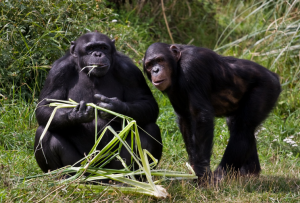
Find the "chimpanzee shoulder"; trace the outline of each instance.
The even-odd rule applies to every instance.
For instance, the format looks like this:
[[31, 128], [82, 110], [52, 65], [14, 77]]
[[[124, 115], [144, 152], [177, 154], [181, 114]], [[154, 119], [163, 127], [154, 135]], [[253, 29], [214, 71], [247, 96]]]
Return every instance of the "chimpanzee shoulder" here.
[[145, 83], [146, 85], [144, 77], [141, 71], [134, 63], [130, 58], [123, 54], [119, 52], [117, 52], [116, 56], [118, 63], [115, 68], [116, 68], [116, 71], [114, 73], [117, 78], [123, 83], [127, 83], [124, 85], [130, 85], [130, 84], [134, 85], [137, 83], [142, 84], [140, 83]]
[[64, 56], [54, 62], [48, 74], [45, 82], [44, 87], [41, 92], [40, 95], [39, 99], [41, 100], [41, 99], [45, 98], [46, 94], [48, 94], [51, 89], [54, 90], [57, 88], [63, 88], [63, 87], [67, 88], [67, 81], [74, 80], [78, 74], [78, 72], [76, 64], [74, 61], [72, 56], [68, 50]]
[[50, 69], [48, 77], [68, 77], [68, 75], [72, 72], [78, 72], [78, 70], [77, 65], [74, 61], [73, 57], [68, 50], [64, 56], [54, 62]]

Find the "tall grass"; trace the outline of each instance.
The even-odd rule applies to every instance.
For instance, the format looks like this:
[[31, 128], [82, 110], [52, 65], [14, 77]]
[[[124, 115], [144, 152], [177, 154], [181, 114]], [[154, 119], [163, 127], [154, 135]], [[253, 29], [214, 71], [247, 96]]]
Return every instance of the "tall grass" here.
[[119, 13], [132, 23], [134, 26], [138, 26], [142, 29], [147, 31], [146, 34], [150, 37], [151, 41], [158, 41], [170, 43], [194, 44], [198, 46], [213, 47], [216, 42], [219, 30], [221, 30], [221, 25], [215, 20], [214, 16], [216, 12], [213, 1], [197, 0], [196, 1], [184, 0], [179, 1], [173, 0], [168, 0], [160, 1], [162, 0], [143, 1], [133, 0], [131, 4], [125, 3]]
[[63, 55], [69, 48], [71, 42], [84, 33], [97, 30], [117, 40], [116, 45], [119, 51], [125, 52], [138, 63], [142, 57], [143, 51], [146, 47], [145, 42], [148, 38], [140, 39], [135, 28], [130, 26], [130, 22], [119, 19], [119, 15], [113, 12], [113, 10], [106, 7], [106, 2], [102, 1], [86, 1], [82, 0], [76, 1], [62, 1], [56, 0], [44, 1], [34, 1], [36, 0], [22, 1], [15, 0], [11, 1], [0, 1], [0, 56], [1, 60], [0, 67], [0, 97], [12, 99], [12, 96], [16, 94], [21, 95], [23, 99], [27, 100], [39, 94], [45, 78], [52, 63]]
[[[256, 61], [280, 75], [283, 89], [282, 96], [283, 100], [279, 101], [277, 110], [282, 111], [282, 114], [287, 114], [286, 109], [290, 112], [294, 112], [300, 107], [299, 94], [299, 76], [300, 72], [299, 59], [299, 54], [300, 48], [299, 44], [300, 34], [300, 4], [299, 0], [287, 1], [282, 0], [276, 1], [267, 0], [263, 1], [249, 1], [245, 2], [233, 0], [226, 4], [225, 8], [231, 8], [236, 4], [236, 9], [233, 13], [231, 9], [226, 15], [218, 15], [219, 19], [227, 18], [232, 19], [219, 37], [217, 44], [215, 46], [215, 50], [226, 55], [232, 55]], [[232, 33], [242, 33], [229, 43], [225, 43]]]

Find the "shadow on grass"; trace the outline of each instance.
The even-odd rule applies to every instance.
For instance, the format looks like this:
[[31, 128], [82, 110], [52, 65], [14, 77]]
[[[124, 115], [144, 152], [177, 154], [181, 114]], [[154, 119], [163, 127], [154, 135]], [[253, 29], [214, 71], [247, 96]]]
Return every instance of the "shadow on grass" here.
[[300, 188], [300, 179], [292, 177], [291, 178], [287, 177], [277, 176], [267, 176], [263, 175], [265, 176], [260, 176], [259, 178], [253, 179], [249, 179], [246, 183], [243, 189], [247, 192], [267, 192], [278, 193], [282, 192], [287, 193], [292, 192], [299, 192]]
[[272, 176], [262, 175], [259, 177], [248, 177], [230, 178], [226, 178], [221, 182], [219, 186], [208, 185], [208, 187], [203, 187], [199, 186], [193, 181], [189, 180], [189, 181], [185, 180], [181, 181], [171, 181], [166, 184], [166, 188], [168, 188], [172, 191], [188, 189], [189, 191], [192, 187], [197, 190], [199, 189], [203, 192], [214, 191], [214, 190], [219, 191], [227, 190], [230, 188], [231, 191], [238, 190], [242, 190], [247, 193], [298, 193], [300, 190], [300, 179], [292, 177]]

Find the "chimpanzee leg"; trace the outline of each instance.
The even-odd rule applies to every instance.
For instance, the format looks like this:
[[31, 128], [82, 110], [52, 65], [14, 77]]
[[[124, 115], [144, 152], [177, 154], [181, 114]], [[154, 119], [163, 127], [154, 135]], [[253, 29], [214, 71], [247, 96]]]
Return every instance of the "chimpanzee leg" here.
[[[249, 115], [247, 116], [242, 113], [231, 117], [227, 119], [227, 123], [229, 127], [230, 135], [229, 142], [221, 162], [220, 167], [225, 170], [227, 169], [231, 169], [234, 171], [239, 171], [244, 163], [247, 161], [250, 156], [253, 157], [257, 156], [256, 143], [254, 135], [254, 131], [257, 125], [253, 126], [254, 125], [248, 125], [246, 120], [250, 118]], [[257, 168], [261, 168], [258, 164]]]
[[193, 155], [196, 153], [193, 151], [195, 147], [193, 147], [194, 143], [192, 139], [191, 126], [191, 122], [179, 116], [178, 117], [178, 123], [180, 130], [181, 133], [184, 140], [185, 145], [187, 153], [188, 153], [189, 162], [192, 167], [194, 166], [194, 164], [195, 158], [194, 160]]
[[44, 129], [41, 125], [39, 127], [36, 132], [36, 136], [34, 148], [35, 152], [35, 157], [37, 162], [40, 167], [44, 172], [48, 172], [48, 170], [54, 170], [62, 167], [68, 165], [72, 165], [82, 158], [83, 158], [83, 154], [81, 155], [73, 145], [61, 136], [57, 134], [52, 133], [48, 131], [45, 135], [42, 141], [42, 148], [43, 146], [42, 150], [40, 145], [37, 149], [37, 147], [39, 140], [38, 140]]
[[256, 146], [255, 144], [251, 150], [250, 148], [248, 159], [246, 159], [246, 160], [242, 166], [240, 170], [240, 174], [243, 175], [251, 174], [255, 175], [259, 175], [259, 174], [261, 170], [258, 156]]
[[201, 185], [201, 178], [206, 178], [206, 177], [211, 175], [210, 166], [210, 159], [212, 151], [213, 143], [214, 122], [214, 118], [212, 114], [211, 113], [212, 111], [202, 112], [197, 116], [193, 119], [196, 121], [192, 125], [192, 132], [194, 132], [194, 134], [190, 135], [191, 143], [192, 145], [191, 150], [194, 166], [193, 164], [193, 168], [196, 174], [200, 179], [200, 183]]
[[[154, 123], [152, 123], [142, 127], [143, 130], [139, 129], [139, 134], [141, 142], [141, 145], [143, 149], [147, 149], [156, 159], [160, 160], [162, 153], [162, 143], [160, 131], [159, 127]], [[127, 149], [123, 146], [121, 149], [120, 154], [121, 158], [125, 161], [126, 165], [129, 166], [131, 165], [131, 156]], [[124, 168], [122, 164], [119, 160], [115, 159], [114, 159], [105, 167], [110, 168], [120, 169]], [[126, 137], [126, 141], [131, 147], [131, 138], [130, 134]], [[138, 167], [135, 163], [134, 168], [134, 170], [138, 169]], [[138, 153], [136, 149], [134, 153]], [[148, 162], [151, 162], [150, 158]]]
[[262, 85], [252, 89], [248, 94], [248, 96], [244, 97], [236, 114], [227, 118], [227, 122], [229, 129], [230, 133], [230, 137], [229, 142], [222, 159], [218, 169], [222, 168], [224, 170], [231, 168], [236, 171], [242, 171], [244, 175], [248, 173], [259, 174], [260, 170], [260, 166], [257, 153], [256, 142], [254, 134], [256, 128], [267, 116], [274, 106], [280, 92], [272, 91], [266, 87]]
[[143, 149], [147, 149], [156, 159], [160, 160], [162, 153], [163, 148], [160, 130], [156, 123], [152, 123], [143, 127], [143, 130], [139, 129], [139, 133], [141, 141], [141, 144]]
[[[36, 135], [37, 133], [34, 149], [36, 150], [35, 155], [37, 162], [40, 167], [44, 172], [48, 172], [48, 170], [54, 170], [62, 167], [68, 165], [72, 165], [84, 157], [72, 143], [68, 141], [62, 136], [58, 135], [54, 133], [47, 132], [42, 141], [42, 150], [39, 145], [36, 151], [39, 140], [39, 138], [42, 133], [44, 128], [40, 126], [37, 130]], [[151, 123], [143, 127], [143, 130], [139, 129], [139, 133], [142, 147], [143, 149], [147, 149], [155, 158], [159, 160], [162, 154], [162, 143], [160, 131], [159, 127], [155, 123]], [[127, 165], [128, 167], [131, 163], [131, 156], [125, 147], [122, 147], [120, 155]], [[124, 168], [122, 164], [119, 160], [115, 159], [105, 166], [107, 168], [121, 169]], [[126, 140], [129, 145], [131, 145], [131, 137], [129, 134]], [[92, 146], [89, 149], [85, 150], [87, 155]], [[81, 145], [85, 145], [84, 140]], [[137, 169], [137, 166], [134, 167]]]

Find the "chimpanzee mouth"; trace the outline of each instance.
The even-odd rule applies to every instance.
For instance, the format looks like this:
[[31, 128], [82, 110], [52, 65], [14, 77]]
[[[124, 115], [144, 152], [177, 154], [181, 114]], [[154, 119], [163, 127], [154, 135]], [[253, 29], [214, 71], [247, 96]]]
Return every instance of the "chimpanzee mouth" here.
[[105, 68], [109, 66], [106, 64], [88, 64], [90, 65], [86, 67], [93, 68]]
[[163, 80], [152, 81], [153, 85], [157, 86], [164, 82], [166, 79], [161, 79]]
[[93, 70], [94, 72], [92, 73], [98, 72], [98, 73], [100, 72], [102, 76], [104, 72], [104, 75], [108, 69], [109, 69], [110, 65], [104, 64], [88, 64], [90, 65], [86, 66], [80, 70], [82, 71], [87, 68], [88, 68], [89, 71], [88, 71], [87, 75], [91, 76], [90, 75]]

